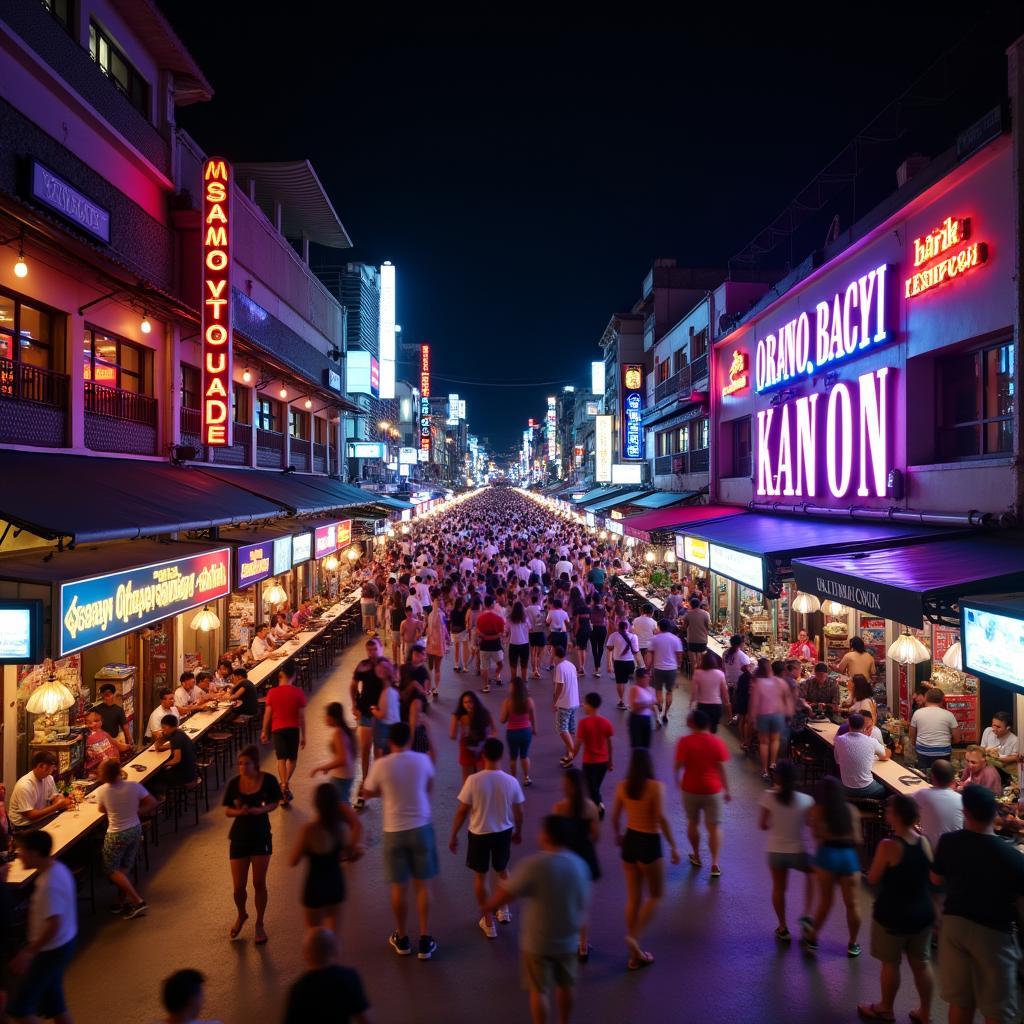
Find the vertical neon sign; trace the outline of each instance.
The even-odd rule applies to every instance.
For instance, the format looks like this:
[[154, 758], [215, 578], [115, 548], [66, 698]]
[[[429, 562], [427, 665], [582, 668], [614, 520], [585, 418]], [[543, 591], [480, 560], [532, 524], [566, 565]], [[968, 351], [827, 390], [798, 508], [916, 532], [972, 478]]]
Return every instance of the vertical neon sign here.
[[557, 407], [557, 398], [550, 395], [547, 399], [547, 412], [546, 416], [548, 461], [553, 462], [557, 460], [556, 439]]
[[231, 402], [232, 376], [231, 254], [232, 176], [230, 165], [222, 159], [210, 158], [205, 162], [203, 171], [202, 310], [201, 318], [203, 363], [202, 368], [203, 409], [202, 414], [203, 444], [212, 447], [226, 447], [232, 444]]
[[430, 409], [430, 345], [424, 342], [420, 347], [421, 351], [420, 356], [420, 449], [429, 455], [431, 444]]
[[644, 367], [640, 364], [626, 364], [623, 368], [622, 425], [622, 458], [629, 460], [643, 460], [643, 435], [641, 425], [641, 417], [643, 405], [643, 390]]

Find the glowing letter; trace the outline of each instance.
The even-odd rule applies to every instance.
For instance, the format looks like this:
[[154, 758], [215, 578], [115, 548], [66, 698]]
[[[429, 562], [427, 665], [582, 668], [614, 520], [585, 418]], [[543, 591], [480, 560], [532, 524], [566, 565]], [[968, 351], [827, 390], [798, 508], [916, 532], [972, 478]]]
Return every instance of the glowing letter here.
[[875, 271], [877, 291], [876, 328], [873, 341], [877, 342], [886, 341], [887, 333], [885, 319], [886, 305], [885, 301], [886, 293], [885, 284], [887, 265], [881, 264]]
[[[885, 496], [887, 468], [887, 435], [886, 379], [889, 371], [887, 367], [874, 372], [862, 375], [858, 378], [859, 390], [859, 438], [860, 466], [858, 495], [864, 497], [872, 493], [876, 498]], [[869, 492], [867, 464], [870, 456], [873, 486]], [[878, 382], [877, 394], [874, 386], [876, 377]]]
[[[852, 425], [851, 400], [848, 386], [844, 383], [837, 383], [829, 395], [826, 422], [826, 465], [829, 488], [834, 497], [840, 498], [845, 496], [849, 488], [852, 470]], [[837, 413], [840, 419], [837, 425]]]
[[858, 325], [851, 323], [851, 306], [857, 306], [858, 290], [858, 284], [854, 280], [845, 290], [843, 305], [843, 341], [845, 353], [850, 356], [857, 348]]
[[[782, 406], [780, 422], [777, 489], [782, 495], [790, 496], [794, 494], [793, 483], [792, 450], [790, 431], [789, 404]], [[784, 476], [786, 481], [785, 487], [781, 486]]]
[[827, 302], [823, 301], [816, 305], [816, 346], [815, 357], [817, 366], [823, 366], [829, 361], [829, 335], [828, 331], [829, 319], [829, 307]]
[[871, 336], [869, 330], [869, 324], [871, 312], [871, 305], [875, 284], [876, 271], [872, 270], [858, 279], [860, 319], [861, 319], [859, 348], [866, 348], [871, 342]]
[[795, 404], [796, 410], [796, 495], [816, 497], [816, 404], [820, 395], [814, 394], [798, 399]]
[[774, 410], [770, 408], [757, 412], [758, 430], [758, 485], [757, 494], [764, 496], [770, 496], [777, 493], [774, 484], [770, 452], [768, 443]]

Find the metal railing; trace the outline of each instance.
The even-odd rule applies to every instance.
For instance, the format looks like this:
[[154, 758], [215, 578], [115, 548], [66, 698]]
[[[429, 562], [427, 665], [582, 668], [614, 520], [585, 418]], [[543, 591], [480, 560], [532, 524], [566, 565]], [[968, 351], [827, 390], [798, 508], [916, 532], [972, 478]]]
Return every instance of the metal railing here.
[[278, 432], [257, 428], [257, 447], [263, 449], [283, 453], [284, 447], [284, 434]]
[[187, 407], [180, 408], [180, 429], [182, 434], [199, 436], [201, 433], [201, 410]]
[[664, 475], [673, 474], [682, 475], [707, 472], [709, 468], [709, 448], [693, 449], [688, 452], [682, 452], [656, 457], [654, 471], [656, 475]]
[[122, 420], [143, 424], [155, 428], [157, 424], [158, 404], [155, 398], [116, 388], [112, 388], [89, 381], [85, 381], [85, 411]]
[[691, 386], [695, 384], [708, 376], [708, 355], [704, 354], [692, 360], [689, 366]]
[[16, 362], [5, 358], [0, 358], [0, 397], [29, 402], [65, 409], [67, 405], [69, 379], [67, 375], [47, 370], [28, 364]]

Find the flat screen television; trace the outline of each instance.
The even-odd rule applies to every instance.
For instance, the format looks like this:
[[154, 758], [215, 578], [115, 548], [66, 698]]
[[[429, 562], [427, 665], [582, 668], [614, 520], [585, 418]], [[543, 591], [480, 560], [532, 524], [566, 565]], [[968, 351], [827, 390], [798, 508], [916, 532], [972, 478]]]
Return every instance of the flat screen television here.
[[1008, 684], [1024, 690], [1024, 610], [1019, 599], [993, 598], [961, 599], [961, 654], [964, 670], [987, 679]]
[[2, 599], [0, 603], [0, 664], [37, 664], [43, 661], [43, 604], [42, 600]]

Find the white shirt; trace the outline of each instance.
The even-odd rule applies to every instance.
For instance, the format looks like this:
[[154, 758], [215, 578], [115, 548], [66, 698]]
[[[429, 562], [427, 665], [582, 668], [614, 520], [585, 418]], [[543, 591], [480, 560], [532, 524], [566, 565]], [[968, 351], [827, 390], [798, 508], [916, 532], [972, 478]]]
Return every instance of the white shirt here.
[[27, 810], [42, 810], [49, 804], [56, 793], [56, 786], [52, 775], [48, 775], [41, 780], [31, 771], [17, 781], [8, 801], [8, 810], [11, 823], [17, 826], [28, 826], [33, 823], [23, 813]]
[[107, 812], [108, 820], [108, 831], [112, 833], [120, 832], [140, 825], [138, 810], [140, 805], [149, 794], [141, 784], [131, 781], [123, 781], [116, 785], [103, 784], [95, 791], [96, 803]]
[[834, 751], [843, 785], [852, 789], [862, 789], [870, 785], [874, 780], [872, 770], [875, 760], [885, 756], [885, 748], [877, 738], [852, 732], [836, 737]]
[[161, 723], [163, 718], [168, 715], [173, 715], [180, 720], [181, 716], [176, 704], [169, 709], [165, 709], [161, 706], [158, 706], [151, 715], [147, 727], [146, 734], [155, 738], [161, 736]]
[[529, 643], [529, 623], [525, 621], [521, 623], [509, 622], [508, 626], [509, 632], [509, 643], [512, 645], [525, 645]]
[[413, 591], [411, 591], [406, 601], [406, 609], [409, 610], [414, 611], [417, 617], [421, 617], [423, 612], [423, 605]]
[[529, 561], [528, 568], [540, 578], [544, 574], [546, 567], [544, 562], [538, 558], [535, 557]]
[[931, 845], [934, 852], [942, 835], [947, 833], [962, 830], [963, 824], [962, 795], [951, 788], [942, 789], [930, 787], [915, 792], [914, 797], [919, 807], [921, 829]]
[[620, 661], [633, 662], [638, 651], [638, 642], [636, 636], [628, 631], [625, 637], [617, 630], [611, 634], [605, 648], [612, 651], [613, 661]]
[[769, 827], [767, 832], [766, 853], [800, 854], [807, 851], [805, 840], [806, 818], [809, 808], [814, 805], [814, 799], [810, 795], [794, 790], [789, 806], [782, 804], [777, 798], [777, 791], [770, 790], [763, 793], [759, 803], [760, 807], [769, 811]]
[[562, 682], [563, 688], [556, 702], [556, 707], [560, 709], [569, 709], [578, 707], [580, 703], [577, 669], [569, 660], [564, 660], [555, 666], [553, 674], [553, 685]]
[[513, 806], [525, 803], [525, 796], [518, 780], [501, 770], [484, 770], [468, 776], [458, 796], [459, 802], [470, 807], [468, 828], [471, 833], [481, 835], [503, 832], [514, 827]]
[[734, 685], [737, 683], [742, 672], [745, 667], [756, 664], [756, 660], [752, 658], [740, 649], [729, 659], [723, 657], [723, 668], [725, 675], [727, 684]]
[[528, 625], [531, 632], [544, 632], [544, 628], [546, 621], [546, 617], [543, 608], [538, 605], [530, 604], [525, 610]]
[[635, 618], [632, 623], [632, 631], [636, 636], [641, 649], [645, 649], [650, 646], [651, 640], [655, 636], [657, 625], [654, 619], [649, 616], [642, 615]]
[[992, 727], [988, 727], [983, 732], [980, 746], [984, 748], [993, 747], [998, 749], [999, 756], [1003, 757], [1019, 753], [1019, 738], [1011, 731], [1007, 731], [1001, 738], [997, 737]]
[[417, 596], [420, 602], [424, 607], [431, 606], [431, 599], [428, 585], [424, 583], [417, 583], [415, 586]]
[[394, 686], [386, 686], [382, 691], [378, 703], [378, 708], [384, 716], [377, 721], [386, 724], [393, 724], [401, 720], [399, 691]]
[[422, 827], [431, 824], [431, 810], [428, 786], [435, 773], [433, 763], [428, 755], [408, 750], [393, 752], [383, 758], [375, 759], [365, 780], [365, 787], [371, 791], [379, 791], [383, 802], [383, 832], [400, 832]]
[[69, 869], [59, 861], [53, 860], [47, 870], [39, 872], [30, 901], [28, 920], [28, 933], [30, 941], [35, 941], [43, 934], [48, 919], [55, 916], [59, 917], [58, 927], [52, 939], [42, 947], [42, 951], [55, 950], [72, 941], [77, 933], [77, 891], [74, 878]]
[[553, 632], [565, 632], [570, 618], [568, 614], [562, 609], [555, 608], [549, 611], [546, 617], [546, 621]]
[[460, 572], [474, 571], [476, 563], [474, 559], [467, 557], [463, 557], [460, 562], [459, 565]]
[[958, 728], [957, 720], [951, 712], [938, 705], [928, 705], [917, 710], [912, 716], [910, 725], [917, 730], [915, 742], [916, 748], [926, 753], [931, 749], [937, 751], [947, 751], [951, 748], [953, 731]]
[[677, 670], [679, 666], [678, 656], [683, 650], [682, 643], [678, 636], [670, 632], [654, 634], [648, 645], [653, 654], [653, 669], [662, 671]]
[[179, 708], [186, 709], [198, 703], [199, 699], [203, 696], [203, 692], [196, 684], [189, 692], [185, 687], [180, 685], [175, 691], [174, 697], [175, 705]]
[[531, 571], [528, 565], [518, 565], [515, 570], [518, 579], [524, 584], [528, 583], [531, 575]]
[[257, 635], [253, 638], [250, 649], [253, 658], [258, 661], [264, 659], [270, 651], [270, 647], [267, 641]]
[[494, 555], [498, 553], [498, 548], [489, 542], [484, 548], [484, 554], [489, 558], [493, 557]]
[[572, 563], [563, 558], [556, 562], [555, 569], [555, 578], [558, 579], [564, 574], [571, 577], [573, 569]]

